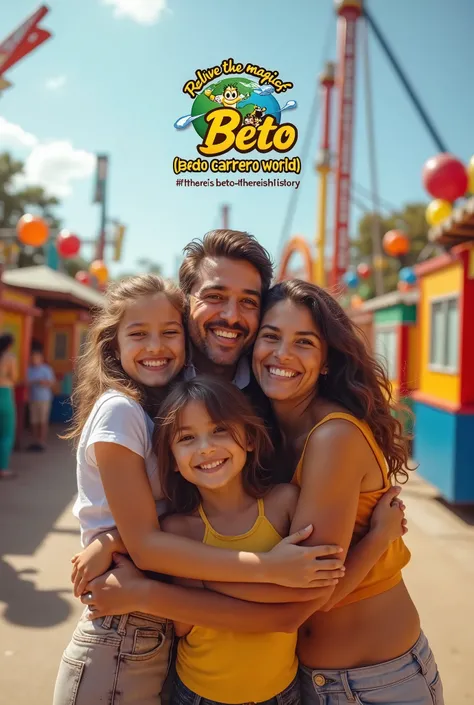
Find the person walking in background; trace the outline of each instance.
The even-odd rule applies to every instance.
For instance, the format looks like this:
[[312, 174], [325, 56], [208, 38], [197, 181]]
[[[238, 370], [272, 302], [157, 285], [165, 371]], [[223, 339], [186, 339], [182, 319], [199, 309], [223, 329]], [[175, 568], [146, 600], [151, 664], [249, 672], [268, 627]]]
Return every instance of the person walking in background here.
[[10, 477], [14, 474], [9, 467], [10, 459], [14, 444], [16, 421], [16, 415], [13, 390], [15, 384], [17, 380], [17, 364], [15, 355], [12, 350], [14, 339], [12, 335], [8, 333], [0, 334], [0, 478], [5, 478]]
[[56, 381], [54, 373], [51, 367], [45, 362], [42, 347], [35, 342], [32, 347], [30, 366], [28, 370], [29, 402], [30, 420], [34, 441], [29, 447], [29, 450], [36, 451], [44, 451], [46, 446], [51, 408], [53, 397], [53, 387]]

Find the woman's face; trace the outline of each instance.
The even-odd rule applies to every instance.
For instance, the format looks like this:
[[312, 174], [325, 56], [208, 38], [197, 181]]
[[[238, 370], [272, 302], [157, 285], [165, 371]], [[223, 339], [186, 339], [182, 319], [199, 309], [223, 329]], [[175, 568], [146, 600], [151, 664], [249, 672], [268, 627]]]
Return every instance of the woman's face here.
[[327, 348], [309, 310], [304, 306], [296, 304], [289, 300], [285, 300], [275, 305], [265, 313], [255, 344], [253, 356], [253, 369], [257, 380], [267, 397], [276, 401], [298, 400], [312, 394], [321, 371], [324, 367], [327, 353]]
[[119, 325], [117, 337], [119, 358], [123, 369], [132, 379], [148, 387], [159, 387], [167, 385], [181, 370], [185, 361], [185, 333], [181, 313], [175, 308], [163, 293], [138, 299], [128, 306]]

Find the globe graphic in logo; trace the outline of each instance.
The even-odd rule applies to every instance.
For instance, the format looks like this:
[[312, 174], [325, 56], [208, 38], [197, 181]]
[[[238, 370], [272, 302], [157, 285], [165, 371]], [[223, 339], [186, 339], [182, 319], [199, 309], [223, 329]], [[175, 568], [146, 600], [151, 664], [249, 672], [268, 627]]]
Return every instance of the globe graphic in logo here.
[[208, 124], [205, 119], [206, 114], [211, 111], [222, 107], [236, 109], [242, 114], [243, 124], [248, 124], [257, 127], [261, 124], [267, 116], [272, 116], [278, 125], [281, 119], [281, 109], [279, 103], [272, 94], [275, 90], [269, 85], [262, 86], [248, 79], [236, 78], [230, 76], [209, 86], [199, 95], [194, 100], [191, 111], [192, 123], [198, 135], [203, 139], [208, 128]]

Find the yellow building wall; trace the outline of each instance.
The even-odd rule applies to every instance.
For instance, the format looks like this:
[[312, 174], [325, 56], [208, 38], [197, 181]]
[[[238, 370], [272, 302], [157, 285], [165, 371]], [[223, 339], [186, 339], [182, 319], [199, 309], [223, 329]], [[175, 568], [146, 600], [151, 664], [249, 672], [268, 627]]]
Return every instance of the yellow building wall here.
[[29, 295], [14, 291], [5, 288], [2, 293], [2, 300], [20, 303], [29, 306], [34, 306], [35, 302], [35, 298]]
[[457, 404], [460, 400], [460, 375], [433, 371], [429, 367], [430, 344], [431, 338], [431, 300], [436, 297], [451, 294], [459, 294], [462, 288], [463, 276], [462, 262], [456, 262], [441, 270], [430, 273], [421, 278], [420, 326], [421, 336], [421, 349], [420, 392], [435, 397], [440, 400]]

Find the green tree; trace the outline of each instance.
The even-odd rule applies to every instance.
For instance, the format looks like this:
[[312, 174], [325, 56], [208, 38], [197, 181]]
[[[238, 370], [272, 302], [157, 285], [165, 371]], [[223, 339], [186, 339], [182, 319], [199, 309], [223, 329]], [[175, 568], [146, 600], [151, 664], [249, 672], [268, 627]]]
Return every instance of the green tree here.
[[[15, 184], [16, 179], [24, 173], [24, 163], [15, 159], [7, 152], [2, 152], [0, 156], [0, 228], [11, 228], [15, 226], [19, 218], [26, 212], [31, 212], [44, 217], [48, 222], [51, 228], [60, 228], [60, 222], [53, 210], [59, 205], [59, 201], [56, 197], [48, 195], [41, 186], [29, 186], [22, 188], [17, 188]], [[32, 249], [21, 244], [17, 263], [18, 267], [31, 266], [38, 263], [44, 256], [43, 248]]]
[[[351, 257], [353, 265], [366, 261], [372, 266], [373, 238], [373, 228], [374, 218], [380, 221], [379, 230], [381, 243], [385, 233], [394, 229], [402, 230], [408, 237], [410, 241], [410, 250], [408, 254], [399, 258], [384, 256], [385, 260], [384, 279], [384, 288], [385, 292], [396, 290], [398, 281], [398, 272], [401, 267], [412, 266], [422, 260], [427, 259], [434, 254], [434, 247], [430, 246], [428, 239], [428, 227], [425, 216], [426, 204], [420, 203], [410, 203], [400, 210], [381, 217], [369, 212], [360, 219], [358, 226], [358, 238], [351, 243]], [[373, 276], [365, 281], [370, 289], [370, 296], [374, 295], [375, 290]]]

